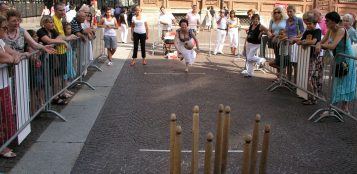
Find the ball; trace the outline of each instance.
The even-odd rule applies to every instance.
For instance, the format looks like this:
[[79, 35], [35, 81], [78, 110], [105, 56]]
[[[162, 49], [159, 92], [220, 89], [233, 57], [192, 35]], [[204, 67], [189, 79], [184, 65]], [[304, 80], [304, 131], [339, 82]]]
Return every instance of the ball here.
[[187, 41], [184, 43], [184, 47], [189, 50], [192, 50], [194, 46], [194, 43], [190, 40], [191, 41]]

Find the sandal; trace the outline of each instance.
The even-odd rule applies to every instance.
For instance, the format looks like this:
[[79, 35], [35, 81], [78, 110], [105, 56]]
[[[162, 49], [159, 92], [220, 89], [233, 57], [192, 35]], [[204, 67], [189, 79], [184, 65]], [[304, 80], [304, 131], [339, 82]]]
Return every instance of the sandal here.
[[301, 103], [304, 105], [314, 105], [318, 102], [315, 100], [306, 100]]
[[130, 64], [130, 66], [134, 66], [136, 64], [135, 60], [132, 60]]
[[59, 98], [57, 99], [53, 99], [51, 103], [55, 105], [67, 105], [68, 103], [68, 101], [64, 99]]
[[[13, 149], [5, 148], [0, 154], [1, 157], [8, 158], [12, 158], [16, 157], [16, 153], [15, 153], [11, 150]], [[5, 151], [7, 152], [4, 152]]]
[[143, 65], [147, 65], [147, 63], [146, 59], [143, 59], [142, 63]]

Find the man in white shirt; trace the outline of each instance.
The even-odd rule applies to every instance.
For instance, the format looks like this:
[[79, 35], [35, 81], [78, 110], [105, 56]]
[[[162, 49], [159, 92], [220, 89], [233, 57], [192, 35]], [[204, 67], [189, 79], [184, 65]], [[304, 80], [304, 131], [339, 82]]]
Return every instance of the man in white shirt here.
[[225, 38], [227, 34], [227, 18], [225, 17], [225, 13], [224, 9], [221, 9], [219, 13], [219, 15], [217, 19], [217, 40], [215, 49], [213, 54], [216, 55], [218, 53], [223, 55], [223, 48], [225, 40]]
[[70, 9], [66, 14], [66, 19], [68, 23], [70, 23], [76, 15], [76, 13], [75, 6], [72, 6], [71, 4]]
[[160, 8], [160, 12], [161, 12], [159, 17], [159, 21], [161, 25], [162, 23], [161, 31], [162, 29], [162, 40], [164, 37], [166, 32], [172, 31], [172, 27], [173, 23], [176, 24], [177, 24], [177, 23], [174, 16], [170, 13], [166, 13], [165, 11], [165, 7], [161, 6]]
[[197, 34], [199, 30], [200, 20], [200, 16], [197, 11], [197, 5], [192, 5], [192, 11], [188, 13], [187, 12], [186, 18], [188, 21], [189, 27], [188, 25], [189, 29], [193, 29], [195, 33], [196, 34]]

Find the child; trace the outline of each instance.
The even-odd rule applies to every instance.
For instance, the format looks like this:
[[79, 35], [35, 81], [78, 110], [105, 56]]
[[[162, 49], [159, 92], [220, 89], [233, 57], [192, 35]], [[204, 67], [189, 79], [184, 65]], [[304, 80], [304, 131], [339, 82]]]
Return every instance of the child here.
[[[72, 44], [74, 42], [70, 42], [68, 45], [66, 55], [67, 53], [67, 68], [65, 78], [67, 84], [65, 85], [68, 85], [69, 81], [74, 79], [76, 76], [76, 71], [74, 67], [74, 62], [76, 59], [74, 51], [73, 53]], [[68, 39], [65, 39], [68, 41], [75, 40], [76, 37], [73, 37], [71, 30], [71, 26], [70, 23], [63, 23], [63, 24], [65, 35]], [[70, 92], [70, 93], [74, 94], [71, 92]]]
[[[287, 33], [285, 29], [281, 29], [280, 31], [279, 29], [278, 40], [279, 40], [277, 44], [278, 46], [279, 44], [279, 55], [275, 58], [274, 62], [269, 62], [269, 66], [270, 66], [277, 69], [277, 81], [280, 77], [280, 73], [281, 69], [279, 68], [285, 68], [288, 64], [289, 63], [288, 54], [289, 41], [287, 35]], [[283, 62], [282, 67], [281, 64], [281, 57], [283, 57]]]
[[[303, 47], [307, 47], [311, 45], [315, 45], [319, 42], [321, 41], [321, 30], [317, 28], [316, 27], [317, 21], [315, 17], [316, 16], [308, 15], [306, 12], [303, 17], [303, 20], [306, 25], [307, 29], [303, 34], [302, 38], [301, 39], [296, 41], [298, 45], [302, 45]], [[321, 77], [322, 63], [321, 59], [318, 54], [316, 54], [314, 49], [312, 46], [309, 64], [308, 79], [308, 90], [314, 93], [317, 93], [318, 86], [320, 86], [321, 81], [319, 81]], [[303, 101], [302, 104], [307, 105], [312, 105], [316, 104], [317, 101], [315, 97], [311, 95], [308, 95], [308, 99]]]

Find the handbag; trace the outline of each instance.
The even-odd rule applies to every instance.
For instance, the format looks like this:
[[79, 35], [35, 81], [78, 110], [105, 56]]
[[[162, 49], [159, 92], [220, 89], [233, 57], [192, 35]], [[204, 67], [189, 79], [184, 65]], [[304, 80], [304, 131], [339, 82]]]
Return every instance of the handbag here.
[[336, 63], [335, 70], [335, 77], [342, 77], [347, 75], [349, 70], [349, 66], [346, 61], [343, 61], [341, 62], [337, 64]]

